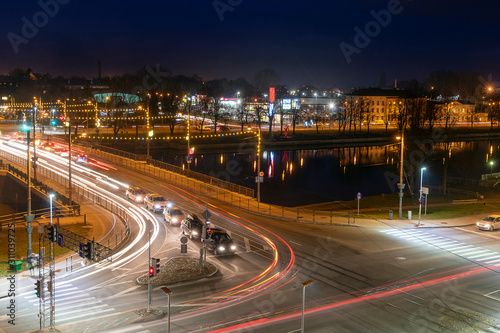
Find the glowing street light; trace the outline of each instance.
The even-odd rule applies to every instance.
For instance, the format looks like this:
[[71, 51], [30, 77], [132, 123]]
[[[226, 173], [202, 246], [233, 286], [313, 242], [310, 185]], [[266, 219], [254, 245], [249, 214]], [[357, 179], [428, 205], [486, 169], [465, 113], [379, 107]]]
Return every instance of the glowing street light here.
[[492, 177], [492, 168], [494, 164], [494, 161], [489, 161], [490, 169], [490, 177]]

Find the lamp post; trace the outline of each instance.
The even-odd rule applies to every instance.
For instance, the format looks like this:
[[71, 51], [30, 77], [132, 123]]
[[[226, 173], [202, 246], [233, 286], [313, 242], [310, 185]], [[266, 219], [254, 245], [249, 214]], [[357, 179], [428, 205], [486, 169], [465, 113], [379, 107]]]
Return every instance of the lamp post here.
[[301, 333], [304, 333], [304, 326], [305, 308], [305, 293], [306, 287], [314, 282], [315, 281], [309, 280], [307, 281], [302, 283], [303, 291], [302, 310], [301, 329]]
[[170, 296], [172, 292], [169, 288], [165, 287], [164, 287], [159, 288], [168, 296], [168, 318], [167, 333], [170, 333]]
[[399, 204], [398, 219], [402, 219], [403, 218], [402, 209], [403, 195], [404, 195], [403, 191], [405, 187], [405, 185], [403, 182], [403, 171], [404, 157], [403, 159], [404, 153], [404, 128], [403, 126], [400, 140], [401, 138], [400, 157], [400, 179], [398, 184], [397, 184], [399, 191]]
[[419, 217], [418, 226], [420, 226], [421, 220], [421, 214], [422, 200], [423, 192], [422, 187], [423, 171], [427, 169], [424, 167], [421, 168], [420, 183], [420, 187], [419, 208]]
[[494, 162], [493, 161], [489, 161], [490, 169], [490, 178], [492, 178], [492, 166], [493, 168]]

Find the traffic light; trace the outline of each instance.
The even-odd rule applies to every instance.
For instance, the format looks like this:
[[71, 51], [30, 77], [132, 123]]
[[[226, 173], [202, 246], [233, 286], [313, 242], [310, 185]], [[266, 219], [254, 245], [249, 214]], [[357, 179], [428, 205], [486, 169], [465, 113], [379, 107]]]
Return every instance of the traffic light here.
[[84, 246], [84, 258], [88, 258], [91, 259], [92, 251], [92, 244], [89, 240]]
[[155, 269], [151, 266], [149, 268], [149, 276], [150, 278], [154, 276]]
[[55, 119], [53, 119], [52, 121], [51, 119], [51, 124], [52, 126], [56, 126], [56, 122], [57, 123]]
[[54, 225], [49, 225], [48, 228], [47, 235], [47, 239], [51, 242], [56, 242], [57, 238], [57, 233], [56, 226]]
[[37, 280], [35, 284], [35, 294], [39, 299], [41, 295], [41, 280]]
[[158, 275], [160, 271], [160, 259], [156, 258], [155, 261], [156, 261], [155, 264], [155, 270], [154, 275]]

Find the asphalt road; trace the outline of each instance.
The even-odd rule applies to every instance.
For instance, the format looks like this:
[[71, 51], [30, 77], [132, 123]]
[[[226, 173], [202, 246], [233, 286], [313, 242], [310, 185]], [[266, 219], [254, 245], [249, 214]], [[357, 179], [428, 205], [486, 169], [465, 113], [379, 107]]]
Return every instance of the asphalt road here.
[[[498, 311], [500, 291], [496, 264], [500, 263], [499, 232], [478, 232], [474, 228], [412, 229], [324, 226], [272, 220], [244, 212], [122, 168], [117, 166], [115, 170], [99, 171], [122, 182], [162, 194], [186, 211], [201, 214], [208, 202], [212, 223], [229, 230], [239, 246], [235, 256], [215, 257], [209, 253], [208, 258], [221, 269], [213, 278], [172, 285], [171, 332], [300, 332], [303, 282], [310, 280], [315, 281], [306, 288], [306, 304], [305, 327], [307, 332], [458, 332], [461, 328], [474, 332], [499, 332]], [[132, 332], [166, 332], [166, 318], [146, 323], [133, 323], [133, 310], [147, 307], [147, 288], [136, 284], [134, 279], [147, 272], [147, 231], [157, 229], [157, 234], [151, 246], [151, 254], [164, 260], [180, 254], [180, 229], [163, 223], [159, 215], [147, 213], [139, 206], [124, 198], [124, 189], [107, 188], [96, 179], [84, 173], [79, 175], [100, 186], [99, 190], [121, 198], [122, 203], [142, 215], [144, 224], [131, 224], [132, 235], [129, 249], [112, 263], [88, 266], [72, 273], [58, 272], [56, 286], [56, 326], [64, 332], [93, 331]], [[19, 287], [18, 327], [9, 326], [6, 316], [1, 316], [0, 329], [9, 332], [24, 332], [38, 328], [37, 299], [33, 294], [31, 277], [23, 277]], [[153, 291], [153, 307], [166, 310], [166, 296], [156, 287]], [[201, 245], [196, 241], [189, 241], [189, 252], [196, 256]], [[1, 298], [0, 307], [5, 308], [7, 299]], [[141, 236], [136, 244], [131, 243], [135, 236]]]

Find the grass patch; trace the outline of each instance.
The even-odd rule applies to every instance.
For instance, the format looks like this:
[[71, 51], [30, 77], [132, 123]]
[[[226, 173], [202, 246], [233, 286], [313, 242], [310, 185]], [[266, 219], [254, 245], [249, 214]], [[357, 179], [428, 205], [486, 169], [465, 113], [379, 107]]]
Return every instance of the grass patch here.
[[[15, 260], [26, 260], [28, 247], [27, 234], [25, 229], [26, 225], [25, 223], [16, 225], [15, 230]], [[8, 227], [4, 226], [0, 235], [0, 278], [13, 272], [9, 271], [10, 267], [8, 263], [9, 258], [8, 255]], [[69, 230], [79, 235], [86, 237], [92, 233], [93, 228], [90, 223], [85, 224], [81, 223], [75, 223], [73, 224], [64, 224], [64, 228]], [[32, 253], [39, 253], [39, 244], [40, 236], [38, 232], [38, 223], [33, 223], [34, 226], [31, 238], [32, 244]], [[56, 244], [54, 247], [54, 256], [59, 256], [64, 255], [72, 251], [66, 248], [62, 248]], [[48, 256], [50, 249], [50, 243], [45, 238], [45, 251]], [[28, 270], [26, 261], [22, 267], [22, 271]], [[42, 247], [43, 245], [43, 237], [42, 239]]]
[[[456, 218], [483, 213], [486, 215], [500, 211], [500, 208], [497, 208], [491, 205], [486, 205], [482, 203], [476, 203], [476, 204], [445, 206], [433, 206], [427, 208], [427, 215], [424, 217], [424, 209], [422, 209], [422, 219], [430, 220], [434, 220]], [[388, 219], [389, 210], [371, 210], [369, 211], [364, 211], [362, 215], [367, 218]], [[413, 220], [418, 219], [418, 208], [403, 209], [403, 218], [407, 218], [408, 210], [412, 210]], [[396, 220], [398, 213], [398, 209], [397, 207], [393, 211], [394, 217]]]

